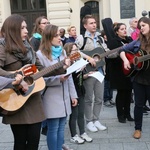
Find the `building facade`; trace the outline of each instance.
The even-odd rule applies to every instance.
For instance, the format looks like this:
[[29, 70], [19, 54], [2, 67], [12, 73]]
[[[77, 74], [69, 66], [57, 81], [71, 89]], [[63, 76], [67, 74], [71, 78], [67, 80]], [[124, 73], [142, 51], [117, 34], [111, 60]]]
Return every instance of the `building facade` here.
[[143, 10], [150, 11], [150, 1], [148, 0], [0, 0], [0, 26], [1, 28], [2, 24], [6, 17], [7, 17], [11, 14], [16, 13], [20, 14], [26, 17], [27, 22], [29, 31], [30, 34], [31, 32], [34, 24], [35, 18], [41, 15], [46, 15], [48, 19], [51, 23], [67, 29], [67, 27], [71, 25], [75, 25], [77, 29], [77, 33], [80, 34], [80, 9], [85, 5], [89, 5], [91, 9], [91, 13], [97, 18], [99, 28], [102, 29], [101, 20], [102, 19], [108, 17], [113, 18], [111, 19], [115, 22], [122, 22], [127, 24], [128, 27], [128, 25], [129, 19], [134, 16], [138, 17], [139, 19], [142, 15], [141, 14]]

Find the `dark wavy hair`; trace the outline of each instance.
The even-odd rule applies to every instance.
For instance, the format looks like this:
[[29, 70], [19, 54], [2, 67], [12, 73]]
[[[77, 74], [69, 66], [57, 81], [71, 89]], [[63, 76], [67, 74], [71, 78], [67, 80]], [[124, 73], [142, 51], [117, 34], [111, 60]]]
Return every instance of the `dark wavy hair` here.
[[119, 30], [121, 25], [123, 25], [127, 26], [123, 23], [119, 23], [115, 22], [113, 25], [114, 31], [115, 33]]

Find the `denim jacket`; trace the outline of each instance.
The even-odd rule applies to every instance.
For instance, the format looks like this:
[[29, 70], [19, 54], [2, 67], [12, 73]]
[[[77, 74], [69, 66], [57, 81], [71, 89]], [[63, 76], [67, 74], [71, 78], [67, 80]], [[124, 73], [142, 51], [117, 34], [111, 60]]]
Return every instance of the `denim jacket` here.
[[120, 54], [123, 50], [124, 51], [126, 52], [130, 51], [134, 53], [137, 53], [139, 50], [141, 45], [139, 40], [134, 40], [136, 41], [132, 41], [132, 42], [128, 44], [123, 46], [119, 51]]

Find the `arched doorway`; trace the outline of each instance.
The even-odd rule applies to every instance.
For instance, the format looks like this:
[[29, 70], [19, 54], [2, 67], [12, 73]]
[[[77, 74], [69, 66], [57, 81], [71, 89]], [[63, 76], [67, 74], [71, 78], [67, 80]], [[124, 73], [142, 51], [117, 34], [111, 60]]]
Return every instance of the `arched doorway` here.
[[19, 14], [25, 17], [26, 19], [26, 20], [28, 27], [29, 35], [30, 37], [33, 28], [33, 24], [34, 24], [36, 18], [43, 15], [46, 16], [46, 0], [10, 0], [11, 10], [11, 14]]
[[99, 2], [95, 1], [89, 1], [84, 3], [86, 4], [82, 7], [81, 6], [80, 13], [80, 34], [84, 35], [85, 31], [85, 28], [83, 27], [82, 20], [85, 15], [89, 14], [93, 15], [96, 19], [97, 23], [97, 28], [100, 29], [99, 16]]
[[90, 6], [91, 10], [91, 14], [96, 18], [97, 24], [97, 28], [100, 29], [100, 25], [98, 24], [100, 24], [99, 19], [99, 2], [95, 1], [89, 1], [84, 4]]

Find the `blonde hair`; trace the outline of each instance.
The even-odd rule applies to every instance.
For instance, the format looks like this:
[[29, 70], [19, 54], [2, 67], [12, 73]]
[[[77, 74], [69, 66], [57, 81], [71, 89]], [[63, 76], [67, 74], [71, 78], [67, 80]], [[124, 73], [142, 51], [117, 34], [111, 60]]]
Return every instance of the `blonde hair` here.
[[72, 28], [77, 28], [74, 26], [70, 26], [67, 28], [67, 32], [70, 32]]

